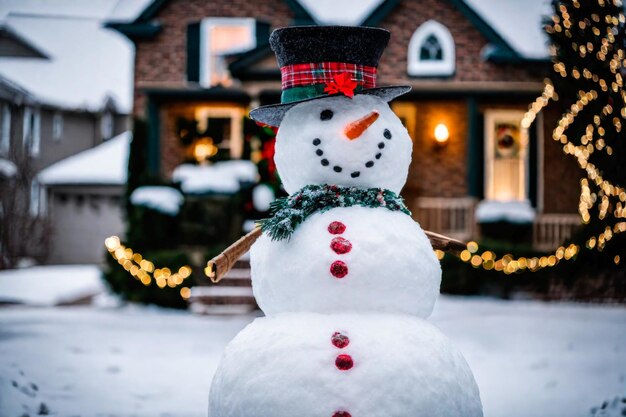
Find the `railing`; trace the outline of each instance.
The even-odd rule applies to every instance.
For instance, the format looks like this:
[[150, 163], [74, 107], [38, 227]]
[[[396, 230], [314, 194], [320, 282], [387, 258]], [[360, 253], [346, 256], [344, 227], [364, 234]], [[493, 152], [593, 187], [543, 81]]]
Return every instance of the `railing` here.
[[573, 214], [542, 214], [538, 215], [533, 226], [533, 247], [539, 251], [549, 251], [555, 249], [566, 240], [571, 237], [576, 228], [581, 225], [581, 219], [579, 215]]
[[414, 210], [414, 214], [423, 229], [446, 235], [461, 240], [466, 241], [475, 237], [475, 226], [474, 211], [476, 203], [475, 199], [470, 197], [454, 198], [422, 197], [415, 198]]

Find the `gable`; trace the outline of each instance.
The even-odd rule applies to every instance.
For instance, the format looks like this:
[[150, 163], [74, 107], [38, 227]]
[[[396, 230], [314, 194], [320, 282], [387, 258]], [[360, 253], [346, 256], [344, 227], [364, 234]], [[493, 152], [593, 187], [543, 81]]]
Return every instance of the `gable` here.
[[42, 58], [46, 59], [48, 57], [44, 53], [11, 30], [7, 27], [2, 27], [0, 30], [0, 57], [12, 57], [35, 58]]

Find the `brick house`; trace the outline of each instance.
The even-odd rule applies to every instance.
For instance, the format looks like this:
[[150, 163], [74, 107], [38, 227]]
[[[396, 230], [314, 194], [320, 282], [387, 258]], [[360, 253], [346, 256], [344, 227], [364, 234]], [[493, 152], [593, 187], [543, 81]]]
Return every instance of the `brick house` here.
[[468, 240], [478, 233], [477, 223], [504, 220], [534, 224], [534, 244], [539, 248], [557, 245], [579, 223], [575, 215], [579, 186], [575, 163], [564, 158], [559, 145], [550, 138], [561, 110], [550, 106], [526, 129], [520, 124], [529, 105], [542, 91], [544, 79], [551, 67], [541, 20], [550, 12], [540, 0], [525, 2], [487, 2], [480, 0], [380, 0], [368, 3], [368, 11], [350, 21], [344, 18], [363, 2], [334, 5], [338, 18], [329, 17], [322, 7], [331, 2], [307, 0], [265, 0], [259, 3], [240, 0], [153, 0], [134, 20], [109, 22], [108, 26], [126, 35], [136, 45], [135, 66], [134, 115], [149, 122], [149, 162], [151, 171], [167, 178], [190, 151], [177, 137], [176, 121], [183, 117], [196, 119], [201, 124], [217, 118], [228, 125], [222, 145], [228, 148], [233, 159], [242, 157], [242, 119], [250, 108], [280, 101], [280, 73], [267, 41], [272, 28], [290, 25], [342, 23], [384, 27], [393, 34], [378, 69], [380, 85], [409, 84], [413, 91], [391, 103], [414, 139], [413, 161], [403, 196], [423, 227]]

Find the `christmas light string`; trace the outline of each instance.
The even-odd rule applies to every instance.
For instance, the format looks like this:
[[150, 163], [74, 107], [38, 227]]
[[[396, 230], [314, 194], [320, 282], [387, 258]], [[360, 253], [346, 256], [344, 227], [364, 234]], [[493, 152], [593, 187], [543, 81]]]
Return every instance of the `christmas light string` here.
[[191, 267], [186, 265], [181, 267], [174, 273], [168, 267], [160, 268], [155, 268], [154, 263], [146, 259], [139, 253], [121, 244], [119, 237], [115, 236], [111, 236], [105, 240], [105, 246], [113, 258], [133, 277], [139, 281], [145, 286], [150, 286], [154, 284], [161, 289], [166, 287], [175, 288], [181, 286], [179, 293], [183, 299], [188, 299], [190, 295], [190, 288], [181, 285], [191, 276], [192, 271]]
[[[576, 145], [569, 140], [565, 132], [587, 105], [598, 98], [597, 91], [592, 90], [587, 92], [579, 91], [577, 100], [561, 118], [553, 132], [553, 139], [563, 144], [563, 152], [575, 157], [581, 169], [585, 171], [587, 178], [581, 179], [581, 190], [578, 207], [582, 223], [587, 224], [591, 219], [590, 211], [599, 201], [598, 212], [598, 220], [603, 220], [611, 213], [615, 219], [626, 219], [626, 192], [624, 188], [611, 183], [603, 178], [600, 170], [588, 160], [595, 151], [605, 151], [609, 157], [613, 153], [611, 147], [606, 145], [604, 140], [605, 128], [601, 126], [602, 121], [613, 114], [613, 106], [608, 103], [602, 108], [602, 116], [594, 115], [592, 124], [588, 125], [585, 134], [581, 138], [581, 145]], [[497, 259], [493, 252], [487, 250], [478, 255], [478, 245], [471, 241], [460, 255], [461, 260], [477, 268], [494, 269], [510, 274], [519, 270], [527, 269], [533, 271], [557, 265], [561, 259], [573, 259], [580, 249], [577, 245], [561, 246], [553, 254], [531, 259], [523, 257], [515, 259], [509, 254]], [[622, 68], [626, 67], [626, 54], [623, 48], [615, 48], [615, 35], [613, 31], [626, 20], [624, 14], [620, 13], [618, 17], [606, 15], [605, 22], [614, 26], [607, 28], [606, 36], [601, 39], [602, 45], [596, 55], [597, 60], [605, 61], [610, 49], [616, 49], [609, 63], [610, 70], [615, 76], [610, 85], [613, 92], [619, 92], [623, 102], [623, 106], [620, 112], [621, 119], [626, 119], [626, 93], [623, 88]], [[557, 101], [558, 95], [550, 81], [545, 80], [543, 93], [530, 105], [521, 122], [522, 128], [529, 128], [540, 111], [549, 104], [550, 100]], [[586, 248], [590, 250], [595, 248], [601, 251], [616, 234], [626, 232], [626, 222], [621, 221], [611, 226], [607, 225], [601, 234], [587, 238]], [[587, 68], [580, 70], [575, 67], [569, 73], [577, 80], [581, 76], [598, 84], [603, 93], [608, 91], [609, 83], [595, 74]], [[573, 37], [569, 31], [572, 26], [566, 6], [561, 5], [560, 10], [563, 16], [563, 25], [567, 37]], [[594, 49], [593, 44], [577, 45], [574, 41], [571, 46], [583, 58]], [[546, 26], [547, 33], [562, 32], [560, 16], [553, 16], [552, 20], [554, 24]], [[559, 61], [553, 64], [553, 70], [563, 77], [567, 77], [567, 65]], [[589, 27], [596, 37], [602, 32], [590, 23], [582, 21], [577, 25], [582, 31]], [[616, 115], [611, 121], [617, 132], [621, 131], [622, 123]], [[600, 23], [600, 17], [596, 14], [592, 14], [592, 20]], [[596, 193], [591, 191], [590, 182], [600, 190]], [[620, 263], [620, 256], [616, 255], [613, 260], [616, 265]], [[444, 253], [437, 250], [437, 257], [442, 260]], [[580, 2], [573, 0], [574, 7], [580, 7]], [[614, 5], [621, 6], [621, 1], [615, 0]], [[557, 51], [553, 46], [551, 51], [554, 57]], [[605, 4], [604, 0], [598, 0], [601, 7]], [[594, 133], [600, 137], [594, 142]], [[612, 203], [611, 197], [619, 199]], [[609, 212], [610, 207], [614, 207], [613, 213]]]

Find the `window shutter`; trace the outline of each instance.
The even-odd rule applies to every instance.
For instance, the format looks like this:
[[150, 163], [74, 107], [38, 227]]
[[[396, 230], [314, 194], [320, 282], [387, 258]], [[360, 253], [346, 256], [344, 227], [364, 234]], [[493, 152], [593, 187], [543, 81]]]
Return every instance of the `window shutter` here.
[[200, 30], [201, 24], [198, 22], [187, 25], [187, 80], [190, 82], [200, 82]]
[[484, 145], [484, 115], [478, 112], [476, 98], [469, 98], [467, 102], [468, 108], [468, 115], [469, 133], [467, 154], [468, 158], [468, 176], [467, 180], [468, 190], [468, 194], [473, 197], [480, 199], [484, 199]]
[[528, 129], [529, 142], [528, 153], [528, 197], [533, 207], [537, 207], [537, 200], [538, 194], [537, 190], [538, 176], [538, 130], [542, 124], [537, 121], [541, 118], [537, 118], [533, 124]]

